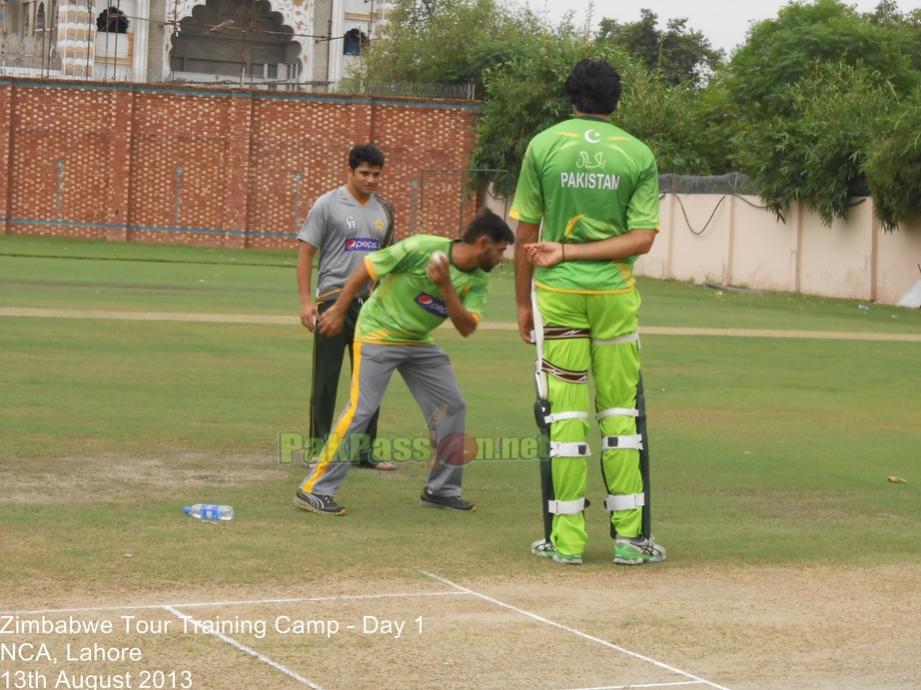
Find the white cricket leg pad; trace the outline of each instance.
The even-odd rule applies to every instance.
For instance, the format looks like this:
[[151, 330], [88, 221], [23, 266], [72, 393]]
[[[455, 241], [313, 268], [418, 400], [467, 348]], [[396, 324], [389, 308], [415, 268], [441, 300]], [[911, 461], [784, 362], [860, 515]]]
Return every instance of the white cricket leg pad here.
[[588, 413], [584, 412], [560, 412], [558, 413], [553, 413], [544, 417], [545, 423], [550, 424], [558, 421], [562, 421], [574, 419], [580, 419], [587, 420], [589, 417]]
[[645, 496], [642, 492], [638, 494], [620, 495], [608, 495], [605, 502], [606, 509], [610, 512], [615, 512], [631, 510], [645, 506]]
[[605, 436], [603, 439], [603, 450], [643, 450], [642, 436], [638, 434], [637, 435], [613, 436]]
[[550, 443], [550, 457], [591, 457], [591, 452], [587, 443], [581, 442], [572, 442], [568, 443], [552, 441]]
[[632, 408], [609, 408], [597, 414], [597, 421], [601, 421], [604, 419], [611, 417], [630, 417], [635, 418], [639, 416], [639, 412], [638, 409]]
[[549, 513], [559, 515], [571, 515], [581, 513], [585, 508], [585, 497], [568, 501], [562, 501], [552, 500], [548, 501], [548, 509]]

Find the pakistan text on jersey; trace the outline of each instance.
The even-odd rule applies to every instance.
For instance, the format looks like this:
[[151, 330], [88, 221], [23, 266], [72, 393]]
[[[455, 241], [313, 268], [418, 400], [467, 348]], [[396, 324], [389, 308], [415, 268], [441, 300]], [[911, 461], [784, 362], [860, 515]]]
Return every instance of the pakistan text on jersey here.
[[562, 188], [594, 189], [615, 191], [619, 188], [620, 180], [620, 176], [601, 173], [578, 172], [576, 173], [563, 171], [560, 175]]
[[380, 243], [378, 240], [371, 238], [354, 238], [345, 241], [345, 252], [361, 251], [365, 252], [376, 251], [380, 249]]

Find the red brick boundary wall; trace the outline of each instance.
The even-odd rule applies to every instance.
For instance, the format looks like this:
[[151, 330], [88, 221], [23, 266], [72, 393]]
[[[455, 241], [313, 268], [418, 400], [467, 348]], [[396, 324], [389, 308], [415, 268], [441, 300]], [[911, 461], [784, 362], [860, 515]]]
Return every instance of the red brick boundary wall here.
[[477, 104], [446, 101], [338, 96], [103, 83], [0, 79], [0, 234], [45, 235], [132, 241], [239, 247], [288, 247], [317, 196], [345, 182], [348, 152], [353, 144], [372, 141], [381, 147], [387, 160], [381, 192], [394, 203], [400, 236], [412, 230], [453, 236], [476, 209], [476, 200], [465, 195], [461, 170], [468, 168]]

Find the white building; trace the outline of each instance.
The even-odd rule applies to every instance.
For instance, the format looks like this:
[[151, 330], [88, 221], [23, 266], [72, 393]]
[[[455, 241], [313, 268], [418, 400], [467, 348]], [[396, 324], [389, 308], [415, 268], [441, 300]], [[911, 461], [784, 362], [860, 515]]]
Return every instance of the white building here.
[[15, 76], [40, 76], [119, 81], [299, 85], [321, 90], [340, 81], [357, 61], [368, 37], [374, 36], [387, 8], [384, 0], [0, 0], [0, 74]]

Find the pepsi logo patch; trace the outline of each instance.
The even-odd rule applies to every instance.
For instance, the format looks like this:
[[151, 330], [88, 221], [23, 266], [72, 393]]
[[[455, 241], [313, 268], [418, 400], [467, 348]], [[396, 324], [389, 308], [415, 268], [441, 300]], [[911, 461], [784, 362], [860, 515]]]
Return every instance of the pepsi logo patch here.
[[443, 301], [422, 291], [414, 300], [418, 305], [431, 314], [441, 318], [447, 318], [449, 315], [447, 307]]
[[360, 251], [365, 252], [376, 251], [380, 249], [380, 243], [378, 240], [371, 238], [354, 238], [345, 241], [345, 251], [348, 252]]

